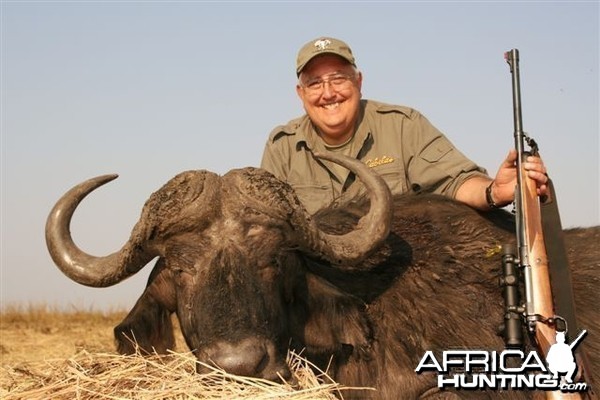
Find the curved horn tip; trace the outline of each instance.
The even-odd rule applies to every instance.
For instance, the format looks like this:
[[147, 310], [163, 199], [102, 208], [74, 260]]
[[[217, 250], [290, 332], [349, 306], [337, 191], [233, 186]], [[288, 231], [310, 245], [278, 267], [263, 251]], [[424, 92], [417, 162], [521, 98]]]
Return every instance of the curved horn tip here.
[[106, 174], [89, 179], [73, 187], [62, 196], [53, 207], [47, 219], [45, 232], [47, 248], [54, 262], [64, 274], [76, 282], [85, 285], [95, 287], [102, 287], [111, 286], [134, 274], [151, 260], [157, 254], [142, 251], [129, 241], [120, 251], [101, 257], [92, 256], [79, 249], [72, 239], [70, 228], [71, 219], [78, 205], [86, 196], [97, 188], [117, 178], [118, 174]]
[[79, 187], [82, 188], [88, 186], [92, 191], [114, 180], [120, 176], [114, 173], [112, 174], [106, 174], [97, 176], [89, 179], [74, 187], [75, 188]]
[[109, 174], [101, 175], [95, 178], [96, 179], [104, 183], [107, 183], [119, 177], [119, 175], [115, 173], [111, 173], [113, 174]]

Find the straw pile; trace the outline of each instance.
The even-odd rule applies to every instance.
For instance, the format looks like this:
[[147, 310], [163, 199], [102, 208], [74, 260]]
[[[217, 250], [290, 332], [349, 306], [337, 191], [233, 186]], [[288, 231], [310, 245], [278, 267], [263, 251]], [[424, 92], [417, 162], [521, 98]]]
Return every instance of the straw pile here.
[[277, 399], [308, 400], [343, 398], [341, 391], [351, 389], [341, 387], [324, 373], [317, 371], [317, 376], [306, 360], [291, 351], [288, 355], [288, 361], [296, 381], [293, 386], [287, 383], [280, 384], [264, 380], [231, 375], [217, 368], [211, 368], [211, 373], [200, 375], [195, 373], [197, 360], [191, 353], [175, 353], [147, 356], [136, 355], [128, 356], [105, 353], [91, 353], [84, 350], [69, 359], [27, 363], [17, 366], [2, 366], [0, 377], [0, 397], [5, 400], [25, 399], [30, 400], [63, 399], [129, 399], [152, 400], [189, 399], [252, 399], [256, 400]]

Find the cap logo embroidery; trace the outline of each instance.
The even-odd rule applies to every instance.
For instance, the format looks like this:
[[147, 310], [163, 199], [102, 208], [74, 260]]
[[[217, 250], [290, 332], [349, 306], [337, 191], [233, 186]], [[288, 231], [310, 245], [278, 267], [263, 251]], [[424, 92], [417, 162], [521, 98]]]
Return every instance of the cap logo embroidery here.
[[321, 51], [327, 48], [331, 43], [332, 42], [328, 39], [320, 39], [316, 41], [315, 41], [314, 45], [317, 50]]

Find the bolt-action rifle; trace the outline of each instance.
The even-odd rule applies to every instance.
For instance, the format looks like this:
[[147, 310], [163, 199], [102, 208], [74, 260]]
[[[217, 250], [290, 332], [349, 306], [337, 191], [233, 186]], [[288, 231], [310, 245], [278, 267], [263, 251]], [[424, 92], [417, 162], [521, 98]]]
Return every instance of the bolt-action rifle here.
[[[507, 245], [503, 247], [502, 263], [504, 276], [502, 282], [505, 305], [504, 337], [507, 347], [523, 347], [524, 330], [529, 334], [536, 349], [546, 357], [550, 348], [556, 341], [556, 331], [566, 332], [568, 327], [575, 327], [572, 295], [568, 266], [563, 264], [561, 274], [567, 274], [568, 281], [560, 284], [568, 285], [566, 306], [562, 305], [557, 310], [570, 314], [564, 317], [557, 314], [553, 296], [553, 286], [550, 279], [549, 261], [544, 238], [544, 225], [542, 219], [541, 200], [537, 193], [536, 182], [528, 176], [522, 165], [529, 155], [538, 155], [538, 147], [534, 140], [524, 133], [522, 127], [522, 118], [519, 69], [519, 53], [516, 48], [505, 53], [505, 58], [509, 65], [512, 76], [513, 112], [514, 116], [514, 138], [517, 155], [516, 167], [517, 173], [517, 185], [515, 191], [516, 245]], [[583, 399], [583, 393], [565, 393], [560, 391], [546, 392], [547, 399]], [[554, 195], [550, 180], [548, 197]], [[580, 373], [583, 369], [578, 356], [578, 367]], [[544, 198], [544, 203], [555, 199]], [[594, 396], [589, 390], [586, 395]], [[552, 272], [557, 271], [554, 265]]]

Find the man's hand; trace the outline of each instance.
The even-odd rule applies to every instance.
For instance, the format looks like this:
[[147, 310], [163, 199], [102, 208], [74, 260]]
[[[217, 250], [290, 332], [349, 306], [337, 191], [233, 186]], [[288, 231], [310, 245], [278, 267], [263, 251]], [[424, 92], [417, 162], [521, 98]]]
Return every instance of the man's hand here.
[[[492, 197], [496, 203], [503, 206], [511, 203], [514, 199], [515, 193], [515, 189], [517, 182], [517, 170], [516, 165], [517, 157], [517, 153], [515, 149], [511, 149], [506, 158], [500, 166], [492, 185]], [[547, 192], [547, 186], [548, 178], [546, 174], [546, 169], [541, 158], [536, 156], [528, 156], [523, 162], [523, 167], [526, 172], [528, 177], [535, 181], [538, 195], [543, 197]]]
[[[474, 177], [464, 182], [458, 189], [455, 198], [475, 208], [482, 210], [490, 210], [490, 204], [486, 195], [486, 188], [491, 185], [490, 199], [495, 206], [499, 207], [503, 207], [513, 202], [515, 194], [515, 190], [517, 182], [517, 170], [516, 166], [517, 156], [516, 150], [512, 149], [500, 166], [493, 181], [486, 177]], [[535, 181], [538, 195], [542, 196], [547, 194], [547, 186], [548, 178], [546, 174], [546, 169], [540, 157], [529, 156], [523, 163], [523, 167], [529, 177]]]

